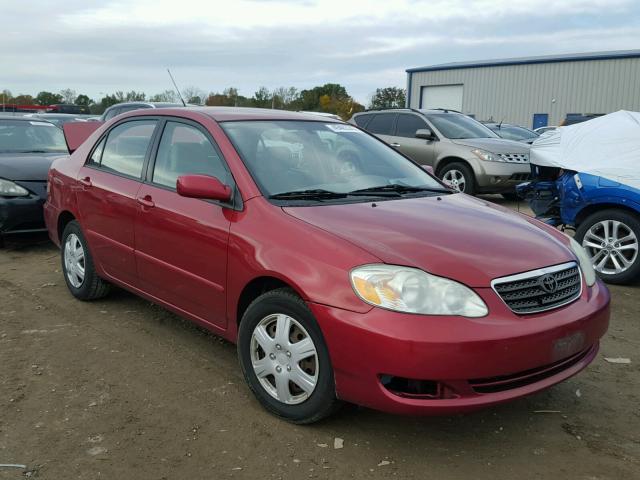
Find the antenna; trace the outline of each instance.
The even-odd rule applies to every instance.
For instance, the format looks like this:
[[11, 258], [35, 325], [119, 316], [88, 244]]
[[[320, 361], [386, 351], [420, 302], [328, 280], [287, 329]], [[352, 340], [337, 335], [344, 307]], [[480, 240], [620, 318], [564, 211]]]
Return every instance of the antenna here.
[[178, 95], [185, 108], [187, 106], [174, 79], [169, 69], [167, 67], [167, 71], [172, 81]]

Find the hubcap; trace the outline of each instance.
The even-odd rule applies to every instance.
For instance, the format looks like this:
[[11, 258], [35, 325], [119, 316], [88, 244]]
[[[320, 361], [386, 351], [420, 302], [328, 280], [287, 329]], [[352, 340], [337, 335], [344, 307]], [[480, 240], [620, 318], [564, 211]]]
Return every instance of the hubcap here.
[[293, 318], [283, 314], [272, 314], [261, 320], [253, 331], [251, 342], [251, 359], [253, 369], [262, 387], [274, 398], [286, 404], [298, 404], [305, 401], [314, 391], [318, 379], [319, 367], [316, 348], [312, 339], [303, 326]]
[[64, 261], [66, 274], [67, 278], [73, 287], [78, 288], [82, 285], [85, 275], [85, 254], [80, 240], [77, 235], [72, 233], [66, 239], [64, 247]]
[[455, 190], [459, 192], [464, 192], [466, 185], [466, 179], [463, 173], [458, 170], [452, 169], [445, 173], [442, 179], [445, 183]]
[[597, 272], [610, 275], [622, 273], [632, 266], [638, 256], [638, 240], [634, 232], [625, 224], [619, 221], [611, 220], [604, 220], [593, 225], [585, 234], [582, 244], [587, 251]]

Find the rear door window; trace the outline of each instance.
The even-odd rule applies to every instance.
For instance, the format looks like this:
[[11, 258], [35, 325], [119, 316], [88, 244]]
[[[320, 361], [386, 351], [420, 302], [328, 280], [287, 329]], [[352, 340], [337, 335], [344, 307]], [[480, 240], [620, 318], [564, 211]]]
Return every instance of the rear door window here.
[[378, 114], [374, 115], [373, 119], [368, 123], [367, 128], [368, 131], [375, 134], [388, 135], [393, 135], [393, 122], [396, 114], [391, 114], [385, 113], [383, 114]]
[[426, 122], [421, 118], [416, 115], [408, 114], [399, 114], [398, 116], [396, 128], [396, 136], [404, 137], [409, 138], [415, 138], [415, 134], [417, 130], [427, 128]]
[[373, 115], [359, 115], [354, 117], [354, 121], [358, 126], [362, 128], [366, 128], [367, 123], [371, 120], [372, 116]]
[[136, 120], [126, 122], [118, 125], [109, 132], [101, 157], [100, 168], [105, 170], [135, 178], [140, 179], [147, 151], [151, 141], [157, 122], [156, 120]]
[[230, 178], [223, 160], [218, 150], [201, 130], [194, 126], [178, 122], [168, 121], [164, 129], [156, 158], [152, 179], [153, 183], [176, 189], [177, 180], [179, 176], [189, 174], [198, 174], [207, 175], [218, 178], [222, 183], [229, 183]]

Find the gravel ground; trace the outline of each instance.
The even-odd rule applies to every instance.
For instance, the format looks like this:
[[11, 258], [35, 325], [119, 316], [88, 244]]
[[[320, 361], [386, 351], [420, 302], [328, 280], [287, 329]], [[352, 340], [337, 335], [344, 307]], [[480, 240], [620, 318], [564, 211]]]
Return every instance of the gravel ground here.
[[[120, 290], [103, 300], [87, 304], [71, 298], [61, 277], [58, 252], [43, 236], [8, 244], [0, 253], [0, 464], [25, 464], [25, 469], [0, 466], [0, 479], [36, 478], [51, 479], [299, 479], [303, 478], [360, 479], [386, 478], [489, 479], [640, 479], [640, 298], [638, 286], [612, 288], [612, 323], [596, 361], [582, 374], [545, 392], [498, 407], [463, 416], [428, 418], [398, 417], [351, 406], [321, 424], [303, 427], [287, 424], [266, 414], [246, 388], [236, 361], [234, 346], [129, 293]], [[604, 357], [630, 358], [630, 365], [605, 362]]]

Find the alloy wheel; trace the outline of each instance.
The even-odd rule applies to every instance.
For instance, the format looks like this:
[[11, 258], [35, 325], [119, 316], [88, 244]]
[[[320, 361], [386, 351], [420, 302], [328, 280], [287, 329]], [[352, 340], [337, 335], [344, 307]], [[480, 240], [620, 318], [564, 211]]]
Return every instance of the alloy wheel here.
[[76, 288], [80, 288], [84, 282], [85, 274], [85, 253], [81, 242], [79, 238], [75, 233], [72, 233], [67, 236], [64, 247], [64, 260], [66, 275], [71, 285]]
[[464, 175], [461, 171], [454, 169], [449, 170], [443, 175], [442, 180], [448, 185], [455, 190], [459, 192], [464, 192], [466, 184], [466, 179]]
[[319, 365], [316, 347], [311, 337], [304, 327], [296, 319], [284, 314], [272, 314], [262, 319], [253, 330], [250, 349], [252, 368], [260, 384], [269, 395], [283, 403], [292, 405], [301, 403], [308, 399], [315, 389], [318, 381]]
[[584, 236], [582, 244], [590, 256], [595, 269], [599, 273], [607, 275], [619, 274], [624, 272], [632, 266], [637, 258], [639, 246], [638, 239], [632, 229], [622, 222], [615, 220], [603, 220], [592, 225]]

